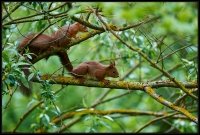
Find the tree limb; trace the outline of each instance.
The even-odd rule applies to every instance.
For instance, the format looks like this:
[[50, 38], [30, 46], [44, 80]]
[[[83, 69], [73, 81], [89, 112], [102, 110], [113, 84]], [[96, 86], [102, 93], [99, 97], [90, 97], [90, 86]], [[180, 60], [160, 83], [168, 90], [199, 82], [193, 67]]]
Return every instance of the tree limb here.
[[198, 124], [198, 119], [185, 109], [181, 107], [177, 106], [170, 102], [165, 99], [159, 95], [155, 93], [154, 89], [150, 87], [145, 87], [145, 92], [147, 93], [156, 100], [162, 104], [174, 110], [176, 110], [176, 111], [181, 113], [186, 116], [192, 121]]
[[[42, 78], [40, 79], [45, 80], [49, 80], [49, 83], [54, 84], [72, 85], [84, 86], [91, 87], [109, 88], [117, 89], [132, 90], [144, 90], [144, 87], [149, 86], [147, 87], [157, 88], [166, 87], [170, 87], [179, 88], [174, 82], [170, 81], [164, 81], [146, 82], [141, 83], [139, 82], [121, 81], [109, 81], [109, 84], [104, 84], [104, 83], [100, 81], [86, 80], [82, 83], [81, 84], [80, 80], [73, 77], [55, 76], [54, 74], [54, 76], [46, 74], [40, 77]], [[183, 87], [192, 88], [196, 88], [198, 87], [196, 82], [192, 82], [188, 83], [180, 82], [185, 86]], [[35, 78], [33, 78], [32, 81], [35, 82], [41, 82]]]
[[[55, 117], [51, 122], [56, 124], [60, 122], [62, 120], [68, 119], [73, 117], [76, 116], [80, 116], [92, 114], [97, 115], [106, 115], [119, 114], [123, 115], [121, 114], [132, 116], [149, 116], [149, 115], [158, 117], [163, 116], [165, 116], [169, 114], [166, 112], [160, 112], [144, 111], [140, 111], [127, 109], [123, 109], [107, 110], [95, 110], [92, 108], [90, 109], [86, 109], [79, 111], [78, 110], [73, 112], [68, 112], [58, 117]], [[172, 118], [179, 118], [183, 119], [188, 118], [183, 116], [177, 115]], [[178, 114], [177, 112], [176, 114]]]

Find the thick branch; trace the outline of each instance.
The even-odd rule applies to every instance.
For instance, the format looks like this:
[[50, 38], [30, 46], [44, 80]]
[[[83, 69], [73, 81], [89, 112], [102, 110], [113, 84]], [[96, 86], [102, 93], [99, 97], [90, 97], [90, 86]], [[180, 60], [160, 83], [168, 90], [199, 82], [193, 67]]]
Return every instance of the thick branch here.
[[159, 95], [155, 93], [154, 89], [150, 87], [145, 87], [145, 90], [149, 95], [162, 104], [168, 107], [181, 113], [186, 116], [192, 121], [196, 123], [198, 123], [198, 119], [185, 109], [175, 105], [172, 103], [168, 101]]
[[[44, 75], [40, 78], [43, 80], [50, 80], [50, 83], [53, 84], [71, 85], [85, 86], [90, 87], [110, 88], [117, 89], [134, 90], [144, 90], [144, 87], [148, 86], [154, 88], [167, 87], [171, 87], [178, 88], [178, 86], [174, 83], [170, 81], [159, 81], [153, 82], [141, 83], [137, 82], [119, 81], [109, 81], [111, 82], [107, 85], [100, 81], [87, 80], [86, 79], [84, 83], [81, 83], [80, 80], [73, 77], [55, 76], [50, 75], [46, 74], [48, 75]], [[185, 83], [181, 82], [183, 83], [185, 87], [190, 88], [197, 88], [197, 83], [192, 82], [190, 83]], [[32, 80], [35, 82], [40, 82], [39, 80], [35, 79]]]
[[[73, 46], [90, 38], [96, 35], [96, 34], [100, 34], [103, 32], [101, 31], [93, 31], [89, 33], [83, 37], [80, 38], [72, 41], [72, 42], [65, 46], [65, 49], [68, 49], [72, 46]], [[64, 50], [64, 48], [54, 48], [54, 50], [48, 51], [45, 52], [41, 54], [31, 62], [34, 63], [35, 63], [43, 58], [44, 58], [50, 55], [55, 54], [55, 53], [60, 51], [63, 50]]]

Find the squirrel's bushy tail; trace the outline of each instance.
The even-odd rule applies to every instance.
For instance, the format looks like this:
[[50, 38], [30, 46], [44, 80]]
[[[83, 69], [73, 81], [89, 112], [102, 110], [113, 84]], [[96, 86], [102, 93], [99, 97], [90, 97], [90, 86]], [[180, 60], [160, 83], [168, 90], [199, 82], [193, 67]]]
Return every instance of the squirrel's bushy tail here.
[[[21, 92], [26, 96], [30, 96], [32, 93], [32, 92], [31, 88], [29, 88], [25, 86], [22, 82], [23, 81], [19, 81], [20, 85], [19, 87]], [[24, 73], [26, 76], [30, 74], [30, 72], [27, 66], [23, 66], [22, 69]], [[31, 87], [29, 86], [31, 85], [29, 81], [28, 83], [29, 87]]]
[[29, 97], [32, 93], [31, 89], [27, 87], [21, 82], [20, 83], [20, 90], [25, 96]]
[[[69, 59], [68, 55], [65, 51], [61, 51], [56, 53], [58, 57], [59, 57], [62, 64], [63, 65], [64, 65], [66, 69], [70, 72], [73, 70], [73, 67]], [[32, 89], [27, 87], [21, 82], [23, 81], [19, 81], [20, 85], [20, 89], [22, 93], [26, 96], [30, 96], [32, 92], [31, 90]], [[22, 70], [27, 77], [30, 73], [30, 72], [27, 65], [26, 65], [22, 67]], [[29, 81], [28, 83], [29, 87], [32, 87], [29, 85], [31, 85]]]
[[59, 57], [62, 64], [63, 65], [64, 65], [66, 69], [70, 72], [74, 69], [73, 68], [72, 64], [69, 59], [68, 55], [65, 51], [61, 51], [57, 53], [58, 57]]

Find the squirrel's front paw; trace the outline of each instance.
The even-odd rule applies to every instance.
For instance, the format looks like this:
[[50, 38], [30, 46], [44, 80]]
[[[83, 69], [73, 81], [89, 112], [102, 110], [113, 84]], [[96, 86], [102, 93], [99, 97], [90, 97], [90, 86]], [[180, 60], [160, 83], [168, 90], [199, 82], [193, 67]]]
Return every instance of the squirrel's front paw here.
[[108, 80], [103, 80], [101, 81], [105, 84], [103, 85], [107, 85], [111, 82]]
[[85, 78], [78, 78], [80, 83], [81, 83], [81, 84], [85, 82]]

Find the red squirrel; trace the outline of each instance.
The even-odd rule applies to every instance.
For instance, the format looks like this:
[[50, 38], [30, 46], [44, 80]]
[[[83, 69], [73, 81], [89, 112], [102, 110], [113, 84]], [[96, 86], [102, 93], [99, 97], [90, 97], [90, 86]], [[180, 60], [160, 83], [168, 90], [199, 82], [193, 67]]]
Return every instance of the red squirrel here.
[[[119, 74], [115, 66], [115, 63], [111, 63], [110, 65], [104, 65], [98, 62], [92, 61], [88, 61], [90, 62], [84, 62], [77, 66], [76, 68], [72, 69], [71, 74], [76, 77], [79, 78], [87, 78], [87, 77], [91, 78], [95, 80], [102, 81], [106, 84], [108, 84], [109, 81], [104, 79], [106, 78], [104, 77], [111, 77], [115, 78], [119, 77]], [[83, 81], [85, 80], [80, 80]]]
[[[35, 39], [33, 41], [28, 47], [30, 53], [33, 53], [37, 56], [33, 56], [36, 57], [41, 53], [47, 51], [49, 48], [54, 47], [63, 47], [70, 43], [70, 42], [72, 38], [76, 38], [77, 33], [80, 32], [87, 32], [87, 27], [84, 26], [77, 22], [69, 26], [66, 26], [68, 25], [62, 27], [57, 31], [55, 32], [50, 36], [43, 34], [40, 35]], [[56, 53], [56, 54], [60, 59], [62, 64], [74, 77], [81, 78], [82, 80], [88, 76], [96, 80], [103, 81], [104, 83], [108, 83], [108, 80], [105, 80], [105, 77], [113, 77], [115, 78], [119, 76], [119, 75], [114, 63], [112, 63], [109, 65], [104, 65], [98, 62], [84, 62], [75, 68], [74, 69], [68, 57], [68, 55], [64, 50], [62, 51]], [[29, 34], [27, 37], [22, 40], [17, 50], [21, 51], [21, 55], [25, 52], [22, 50], [28, 42], [36, 35], [34, 34]], [[22, 84], [21, 85], [21, 89], [24, 94], [28, 96], [31, 94], [31, 91]], [[27, 69], [24, 69], [25, 74], [29, 74], [29, 71]]]
[[[32, 41], [30, 45], [28, 45], [29, 51], [30, 53], [34, 53], [36, 56], [46, 51], [51, 47], [63, 47], [70, 43], [72, 38], [76, 38], [77, 33], [80, 32], [87, 32], [87, 27], [77, 22], [73, 23], [75, 24], [69, 25], [71, 26], [66, 25], [62, 27], [57, 31], [55, 32], [50, 36], [49, 36], [45, 34], [41, 34], [36, 38]], [[36, 34], [32, 33], [33, 34], [30, 34], [21, 40], [20, 45], [19, 43], [18, 49], [21, 54], [24, 54], [24, 48], [28, 43]]]
[[[40, 54], [44, 52], [53, 47], [62, 47], [66, 46], [70, 43], [72, 38], [76, 38], [77, 33], [80, 32], [87, 32], [87, 27], [77, 22], [74, 22], [76, 23], [70, 25], [66, 25], [62, 27], [57, 31], [55, 32], [50, 36], [49, 36], [45, 34], [41, 34], [36, 38], [26, 47], [26, 46], [32, 38], [36, 35], [35, 33], [31, 34], [30, 34], [26, 37], [22, 39], [18, 47], [18, 51], [23, 55], [25, 53], [24, 48], [29, 48], [29, 52], [35, 54], [33, 55], [32, 56], [32, 60], [30, 60], [30, 63], [36, 57]], [[65, 67], [68, 71], [70, 71], [74, 68], [73, 67], [68, 57], [68, 55], [64, 50], [52, 55], [56, 55], [60, 58], [61, 62]], [[23, 93], [28, 96], [31, 94], [31, 90], [25, 86], [21, 83], [20, 90], [21, 88], [22, 93]], [[29, 70], [26, 68], [27, 69], [22, 69], [26, 75], [30, 74]], [[26, 67], [28, 66], [23, 66]]]
[[[53, 39], [53, 38], [45, 34], [41, 34], [33, 40], [29, 46], [28, 45], [29, 51], [30, 53], [34, 53], [34, 55], [32, 57], [34, 58], [41, 53], [47, 50], [50, 46], [54, 44]], [[32, 38], [38, 34], [36, 33], [32, 33], [28, 35], [24, 38], [23, 38], [18, 47], [18, 51], [22, 54], [26, 53], [25, 52], [24, 48], [26, 48], [26, 46]]]
[[77, 33], [80, 32], [86, 32], [88, 31], [86, 26], [83, 25], [77, 22], [71, 25], [66, 25], [62, 27], [57, 31], [52, 34], [51, 36], [56, 43], [57, 46], [60, 47], [66, 46], [67, 43], [68, 45], [71, 40], [71, 38], [76, 38]]

